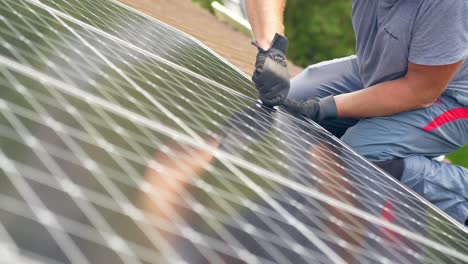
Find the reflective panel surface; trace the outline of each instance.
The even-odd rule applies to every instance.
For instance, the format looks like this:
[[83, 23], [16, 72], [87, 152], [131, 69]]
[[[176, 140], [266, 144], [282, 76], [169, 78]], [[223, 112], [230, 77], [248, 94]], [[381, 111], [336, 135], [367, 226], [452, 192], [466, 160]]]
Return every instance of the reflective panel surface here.
[[[251, 84], [240, 74], [214, 55], [183, 34], [111, 1], [50, 1], [0, 0], [0, 222], [0, 252], [10, 262], [77, 263], [243, 263], [467, 263], [468, 234], [433, 207], [361, 158], [317, 125], [291, 116], [283, 111], [265, 108], [257, 104]], [[132, 25], [142, 23], [147, 30], [136, 30]], [[145, 46], [150, 40], [157, 44]]]
[[140, 48], [144, 51], [182, 67], [225, 86], [232, 88], [241, 93], [250, 97], [257, 97], [256, 92], [250, 81], [244, 74], [229, 65], [206, 48], [202, 46], [200, 42], [154, 19], [136, 13], [117, 1], [103, 0], [39, 0], [45, 5], [52, 8], [51, 11], [55, 13], [59, 12], [77, 20], [73, 22], [82, 22], [86, 26], [90, 26], [98, 32], [116, 37], [118, 41], [124, 41], [136, 48]]

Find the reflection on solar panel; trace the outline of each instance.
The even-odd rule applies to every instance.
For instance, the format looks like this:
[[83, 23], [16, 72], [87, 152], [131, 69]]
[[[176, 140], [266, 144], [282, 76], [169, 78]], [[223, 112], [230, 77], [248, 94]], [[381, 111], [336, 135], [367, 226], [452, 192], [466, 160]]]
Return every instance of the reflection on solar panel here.
[[467, 262], [468, 233], [436, 209], [366, 162], [318, 126], [292, 117], [281, 111], [272, 111], [256, 104], [252, 86], [245, 76], [188, 36], [110, 0], [0, 0], [0, 250], [3, 260], [12, 262], [69, 263], [207, 263], [299, 263], [303, 262], [320, 263], [390, 263], [462, 263]]

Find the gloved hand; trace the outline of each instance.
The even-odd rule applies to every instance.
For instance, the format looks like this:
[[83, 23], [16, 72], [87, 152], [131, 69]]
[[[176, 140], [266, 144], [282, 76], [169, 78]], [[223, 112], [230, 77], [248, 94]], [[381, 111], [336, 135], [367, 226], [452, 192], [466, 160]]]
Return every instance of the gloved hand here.
[[260, 99], [265, 105], [270, 106], [280, 105], [286, 98], [289, 92], [290, 86], [289, 74], [287, 68], [286, 53], [288, 46], [288, 40], [283, 36], [276, 34], [274, 38], [271, 46], [268, 50], [264, 50], [261, 48], [254, 42], [253, 43], [259, 50], [256, 61], [256, 68], [252, 78], [253, 82], [254, 82], [259, 93]]
[[318, 123], [326, 119], [332, 119], [337, 118], [337, 109], [335, 100], [333, 96], [329, 96], [324, 98], [312, 98], [304, 101], [300, 101], [292, 99], [286, 99], [283, 104], [287, 111], [294, 115], [302, 115], [313, 120]]

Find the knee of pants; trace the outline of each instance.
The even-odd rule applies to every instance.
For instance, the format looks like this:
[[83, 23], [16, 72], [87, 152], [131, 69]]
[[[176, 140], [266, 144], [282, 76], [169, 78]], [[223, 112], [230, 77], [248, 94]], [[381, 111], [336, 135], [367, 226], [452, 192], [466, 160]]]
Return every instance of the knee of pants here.
[[357, 60], [355, 56], [351, 56], [349, 57], [323, 62], [307, 67], [302, 73], [291, 79], [291, 88], [288, 97], [289, 99], [303, 100], [315, 97], [326, 97], [326, 96], [352, 92], [363, 88], [362, 82], [359, 77], [356, 60]]
[[341, 138], [342, 141], [348, 145], [354, 150], [368, 159], [374, 162], [392, 160], [408, 156], [408, 146], [410, 146], [411, 142], [402, 141], [404, 138], [406, 127], [402, 125], [396, 126], [395, 122], [391, 122], [383, 118], [371, 118], [369, 119], [362, 119], [354, 126], [349, 128]]
[[401, 180], [408, 187], [415, 191], [459, 222], [466, 225], [468, 218], [468, 169], [462, 167], [435, 161], [422, 156], [411, 156], [404, 159], [404, 171]]
[[305, 100], [314, 97], [325, 97], [332, 94], [321, 88], [321, 87], [325, 81], [323, 77], [324, 74], [322, 69], [318, 67], [313, 66], [309, 66], [301, 73], [295, 77], [291, 79], [291, 83], [290, 90], [288, 96], [289, 99], [301, 100]]
[[434, 190], [440, 188], [452, 193], [452, 194], [460, 196], [468, 202], [468, 169], [458, 166], [433, 160], [422, 156], [411, 156], [404, 159], [404, 172], [402, 178], [402, 182], [412, 189], [423, 191], [425, 195], [433, 195], [437, 196], [439, 193]]
[[373, 162], [380, 162], [389, 160], [393, 160], [395, 157], [388, 155], [384, 155], [384, 148], [379, 144], [375, 141], [369, 140], [369, 135], [362, 135], [354, 127], [350, 127], [346, 132], [340, 139], [349, 146], [355, 151], [366, 158]]

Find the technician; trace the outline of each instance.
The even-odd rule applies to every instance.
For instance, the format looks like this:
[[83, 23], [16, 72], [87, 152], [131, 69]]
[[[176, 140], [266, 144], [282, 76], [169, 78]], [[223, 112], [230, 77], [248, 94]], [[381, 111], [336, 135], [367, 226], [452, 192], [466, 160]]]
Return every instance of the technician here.
[[356, 55], [310, 66], [290, 81], [286, 61], [288, 41], [284, 36], [283, 14], [286, 0], [247, 0], [247, 13], [254, 32], [255, 42], [258, 52], [253, 78], [262, 101], [269, 106], [281, 105], [294, 114], [306, 116], [319, 123], [358, 152], [381, 167], [463, 224], [468, 226], [468, 169], [432, 160], [436, 156], [444, 155], [468, 144], [468, 62], [464, 62], [468, 55], [468, 0], [352, 0], [352, 21], [356, 38]]

